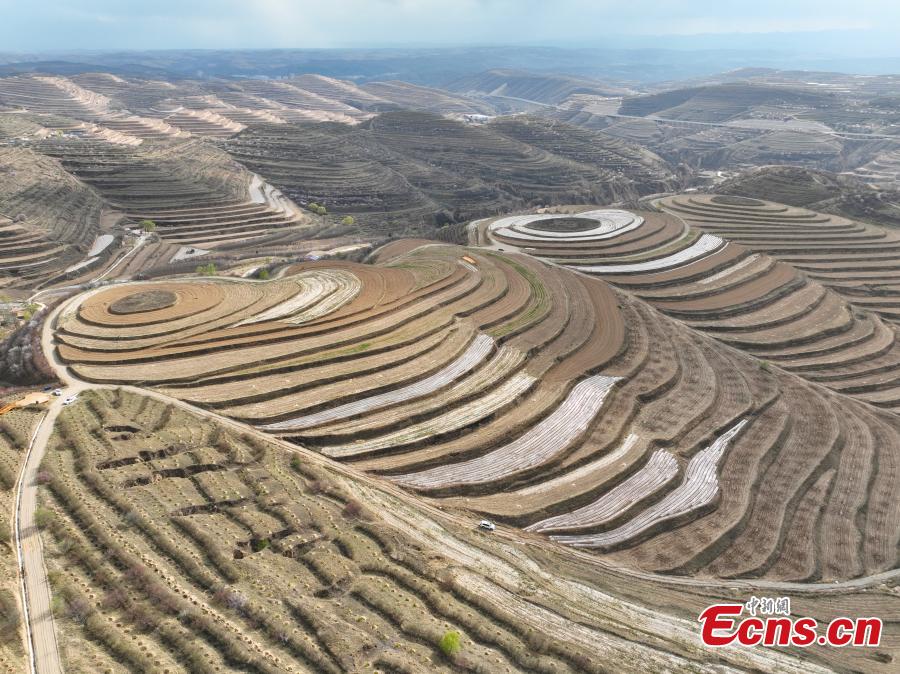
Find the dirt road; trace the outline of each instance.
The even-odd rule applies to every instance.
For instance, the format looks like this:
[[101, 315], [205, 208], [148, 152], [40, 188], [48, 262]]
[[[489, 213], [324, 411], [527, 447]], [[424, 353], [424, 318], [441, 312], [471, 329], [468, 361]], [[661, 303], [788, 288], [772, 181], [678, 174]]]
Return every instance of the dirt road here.
[[24, 467], [17, 486], [15, 528], [20, 584], [24, 609], [31, 671], [41, 674], [54, 674], [63, 672], [51, 610], [51, 594], [44, 561], [42, 544], [35, 522], [35, 514], [37, 507], [37, 475], [57, 416], [62, 407], [62, 398], [55, 398], [50, 404], [50, 409], [38, 425], [29, 447]]

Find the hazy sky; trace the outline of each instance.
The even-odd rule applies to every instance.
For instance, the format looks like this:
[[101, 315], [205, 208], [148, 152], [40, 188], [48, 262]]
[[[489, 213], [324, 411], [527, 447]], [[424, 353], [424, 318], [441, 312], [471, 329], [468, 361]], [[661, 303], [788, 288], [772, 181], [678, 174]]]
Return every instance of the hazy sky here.
[[0, 51], [95, 49], [324, 47], [449, 44], [574, 44], [600, 46], [618, 43], [630, 35], [675, 35], [854, 30], [854, 39], [822, 43], [822, 52], [881, 51], [891, 48], [900, 29], [900, 0], [746, 0], [734, 1], [660, 0], [335, 0], [62, 0], [56, 1], [0, 0]]

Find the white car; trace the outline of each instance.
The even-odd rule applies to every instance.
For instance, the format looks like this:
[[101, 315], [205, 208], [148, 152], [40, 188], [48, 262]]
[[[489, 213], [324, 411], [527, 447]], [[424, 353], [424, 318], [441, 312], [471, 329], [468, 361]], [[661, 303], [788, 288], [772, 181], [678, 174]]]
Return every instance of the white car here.
[[490, 531], [495, 531], [496, 527], [494, 523], [488, 520], [483, 520], [478, 524], [479, 528]]
[[57, 397], [61, 396], [63, 392], [62, 389], [55, 389], [52, 393], [53, 395]]
[[73, 403], [77, 400], [77, 396], [70, 396], [63, 401], [63, 405], [69, 405]]

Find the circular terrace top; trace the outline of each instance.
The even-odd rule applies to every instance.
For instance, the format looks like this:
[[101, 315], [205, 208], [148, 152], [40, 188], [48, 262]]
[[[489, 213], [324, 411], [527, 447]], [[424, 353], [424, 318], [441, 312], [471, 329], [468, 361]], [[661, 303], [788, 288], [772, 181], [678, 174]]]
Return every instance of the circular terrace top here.
[[761, 201], [756, 199], [746, 197], [730, 195], [716, 195], [711, 198], [711, 201], [718, 204], [736, 206], [761, 206], [765, 204]]
[[111, 313], [120, 314], [127, 314], [159, 310], [172, 306], [176, 303], [177, 297], [175, 293], [167, 290], [151, 290], [137, 292], [121, 298], [112, 303], [109, 308]]
[[597, 224], [594, 220], [586, 218], [579, 218], [576, 216], [559, 216], [561, 217], [548, 220], [535, 221], [529, 225], [532, 229], [553, 232], [560, 232], [571, 233], [580, 232], [596, 228]]

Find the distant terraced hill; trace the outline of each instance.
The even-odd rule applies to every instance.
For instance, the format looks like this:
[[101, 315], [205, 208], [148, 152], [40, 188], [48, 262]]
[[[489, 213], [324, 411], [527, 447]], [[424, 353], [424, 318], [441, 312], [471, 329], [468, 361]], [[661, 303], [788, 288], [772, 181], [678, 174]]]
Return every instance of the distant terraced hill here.
[[58, 161], [23, 147], [0, 148], [0, 211], [16, 219], [20, 216], [41, 228], [51, 237], [59, 242], [87, 249], [99, 230], [101, 211], [106, 204], [97, 192], [65, 170]]
[[0, 78], [0, 111], [24, 111], [46, 115], [51, 114], [94, 123], [144, 139], [187, 134], [228, 138], [248, 124], [314, 121], [330, 121], [353, 125], [375, 113], [392, 110], [415, 110], [454, 115], [471, 114], [491, 115], [511, 108], [508, 103], [492, 104], [481, 99], [445, 90], [391, 80], [370, 82], [360, 86], [352, 82], [310, 74], [274, 80], [241, 79], [181, 80], [173, 82], [98, 73], [81, 73], [70, 77], [32, 75]]
[[447, 211], [457, 221], [498, 212], [515, 204], [558, 203], [574, 200], [601, 203], [631, 199], [674, 183], [669, 167], [649, 153], [628, 152], [627, 146], [561, 124], [551, 133], [541, 122], [534, 122], [534, 132], [514, 121], [504, 126], [474, 126], [422, 112], [390, 112], [352, 127], [332, 125], [269, 125], [249, 128], [223, 146], [238, 160], [273, 183], [297, 201], [324, 203], [331, 211], [356, 215], [370, 230], [384, 231], [399, 223], [420, 231], [429, 231], [438, 212]]
[[110, 100], [106, 96], [85, 89], [73, 82], [61, 77], [38, 75], [0, 78], [0, 109], [11, 110], [25, 110], [38, 113], [52, 114], [81, 119], [93, 120], [109, 110]]
[[[885, 144], [845, 138], [795, 117], [797, 109], [780, 111], [752, 112], [762, 117], [743, 117], [744, 111], [735, 108], [723, 116], [739, 115], [727, 123], [674, 119], [663, 116], [627, 117], [601, 112], [592, 112], [584, 107], [574, 106], [544, 114], [550, 117], [638, 145], [648, 149], [672, 164], [685, 164], [706, 169], [746, 170], [761, 165], [792, 165], [832, 171], [858, 171], [862, 177], [867, 171], [877, 172], [876, 158], [883, 155], [886, 166], [890, 161], [878, 147]], [[700, 102], [695, 117], [702, 118], [707, 110], [715, 118], [718, 103], [709, 107], [706, 102]]]
[[96, 190], [109, 204], [137, 222], [148, 218], [158, 224], [158, 234], [167, 242], [210, 247], [264, 236], [303, 224], [299, 214], [267, 203], [261, 194], [255, 202], [249, 192], [252, 176], [218, 148], [194, 138], [189, 138], [134, 148], [116, 146], [102, 141], [49, 139], [35, 146], [43, 153], [58, 158], [63, 167]]
[[602, 167], [641, 183], [642, 189], [664, 191], [671, 190], [675, 181], [670, 168], [666, 162], [652, 152], [637, 145], [603, 134], [539, 117], [513, 116], [498, 118], [489, 123], [490, 128], [514, 139], [527, 143], [571, 160]]
[[563, 75], [513, 70], [495, 69], [457, 79], [445, 85], [446, 89], [459, 93], [482, 96], [489, 100], [494, 97], [520, 99], [548, 104], [559, 104], [575, 94], [591, 94], [603, 96], [622, 96], [630, 91], [621, 86], [590, 79]]
[[715, 192], [761, 199], [828, 212], [889, 227], [900, 227], [900, 195], [896, 189], [887, 189], [865, 183], [862, 176], [833, 173], [800, 167], [784, 166], [768, 166], [743, 173], [718, 185]]
[[836, 104], [836, 98], [831, 94], [813, 92], [797, 88], [792, 89], [754, 84], [734, 83], [673, 90], [659, 93], [627, 98], [622, 102], [619, 112], [626, 115], [646, 116], [652, 115], [664, 118], [708, 122], [722, 122], [739, 117], [748, 116], [755, 108], [764, 107], [781, 109], [784, 115], [796, 111], [826, 107]]
[[717, 153], [716, 161], [726, 166], [747, 166], [782, 163], [787, 164], [798, 164], [840, 170], [845, 166], [843, 154], [845, 147], [844, 141], [832, 135], [822, 133], [790, 130], [776, 130], [749, 137], [727, 146]]
[[768, 200], [793, 206], [822, 209], [831, 202], [839, 200], [849, 192], [865, 189], [865, 185], [853, 177], [800, 167], [782, 166], [767, 166], [745, 172], [720, 184], [716, 188], [717, 193]]
[[558, 108], [541, 110], [541, 114], [644, 146], [673, 164], [683, 164], [704, 169], [744, 169], [768, 165], [793, 165], [838, 172], [852, 172], [868, 182], [894, 188], [896, 142], [890, 120], [844, 90], [801, 83], [772, 85], [761, 82], [732, 82], [684, 88], [625, 98], [617, 108], [616, 100], [576, 94]]
[[377, 97], [383, 101], [369, 106], [373, 110], [413, 110], [430, 112], [440, 114], [492, 114], [496, 111], [493, 106], [469, 97], [454, 94], [443, 90], [397, 81], [379, 81], [362, 85], [362, 89], [369, 94]]
[[375, 106], [389, 102], [369, 92], [352, 82], [314, 74], [305, 74], [287, 78], [286, 81], [302, 89], [324, 97], [344, 102], [360, 109], [371, 109]]

